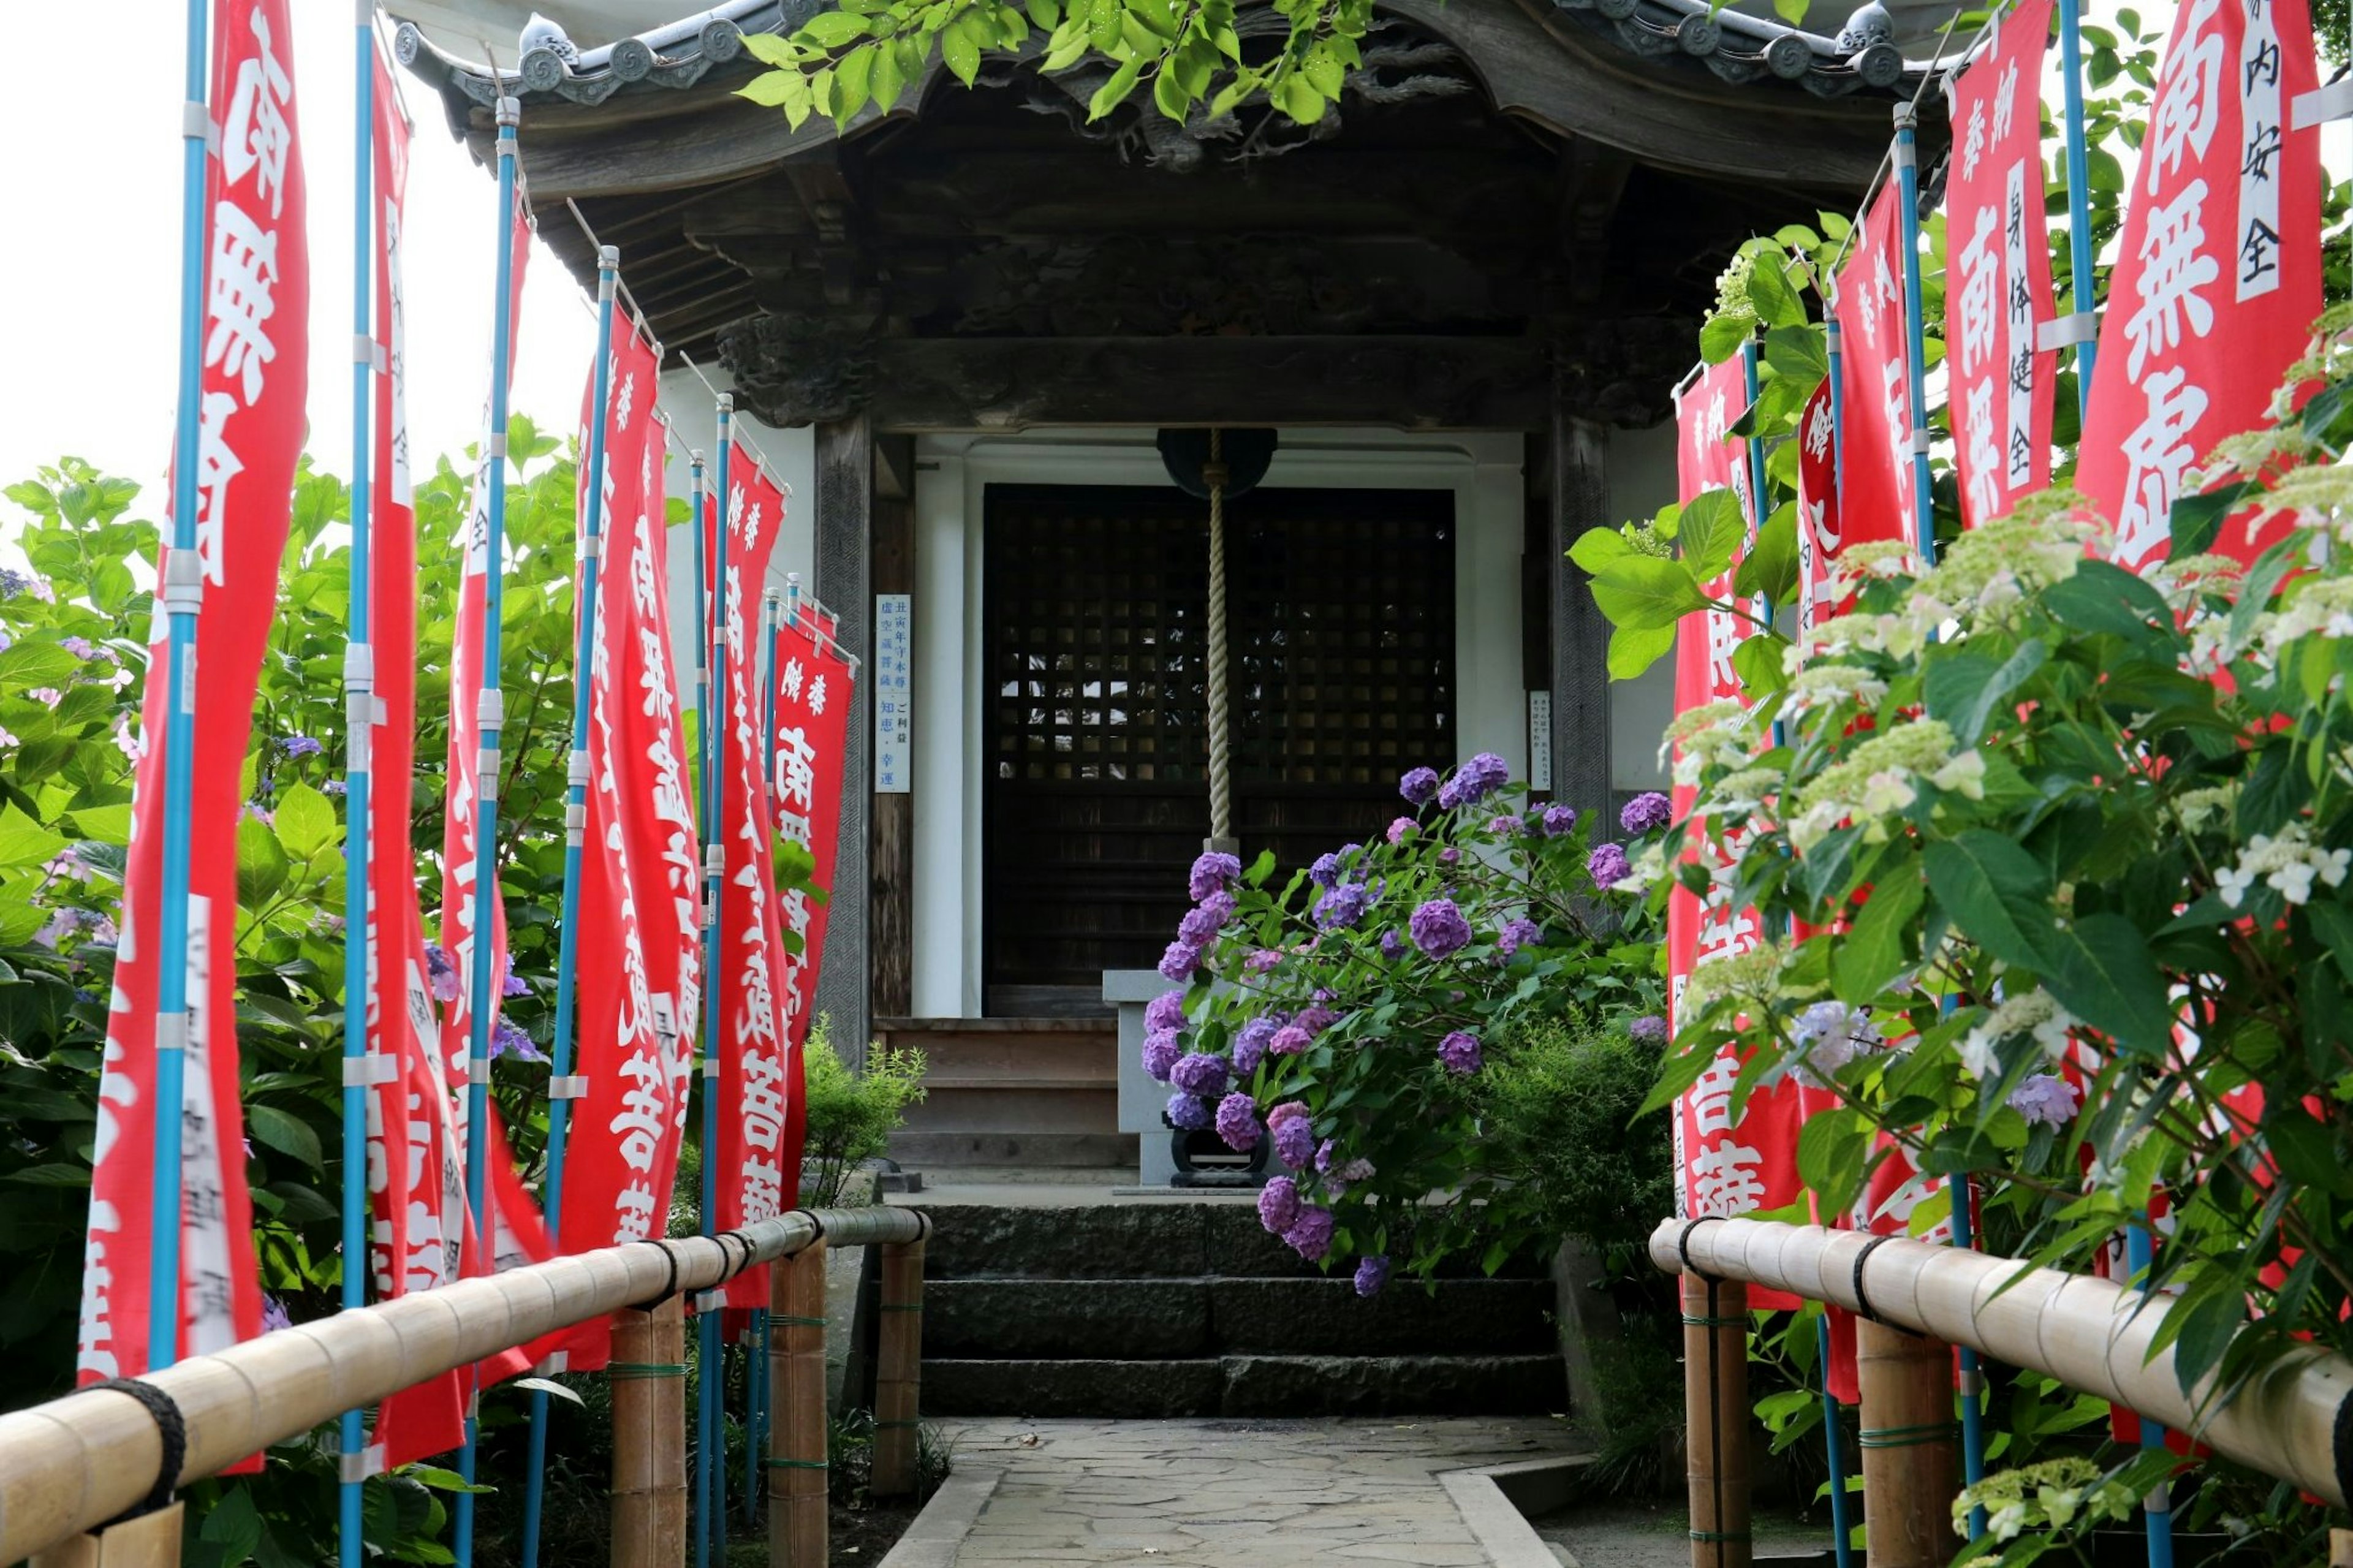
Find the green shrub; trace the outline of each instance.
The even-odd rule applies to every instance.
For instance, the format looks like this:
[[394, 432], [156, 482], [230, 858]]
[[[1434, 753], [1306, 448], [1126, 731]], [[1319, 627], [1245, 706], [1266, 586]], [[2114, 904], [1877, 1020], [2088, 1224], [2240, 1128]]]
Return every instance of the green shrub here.
[[924, 1098], [925, 1058], [920, 1049], [871, 1047], [863, 1073], [855, 1072], [843, 1063], [830, 1043], [828, 1018], [818, 1017], [804, 1048], [807, 1122], [804, 1158], [814, 1177], [804, 1182], [803, 1206], [822, 1207], [838, 1204], [847, 1177], [863, 1161], [884, 1153], [890, 1133], [902, 1124], [905, 1107]]

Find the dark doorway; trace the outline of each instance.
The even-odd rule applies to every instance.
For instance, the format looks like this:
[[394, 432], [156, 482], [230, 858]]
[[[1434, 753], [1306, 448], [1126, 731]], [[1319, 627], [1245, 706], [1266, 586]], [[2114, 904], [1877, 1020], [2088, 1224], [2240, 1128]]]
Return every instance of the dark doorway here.
[[[985, 493], [985, 641], [987, 666], [985, 944], [987, 1012], [1002, 1016], [1099, 1009], [1102, 971], [1154, 966], [1187, 906], [1185, 872], [1208, 831], [1206, 707], [1207, 505], [1166, 488], [990, 485]], [[1451, 491], [1265, 489], [1228, 504], [1229, 676], [1235, 736], [1235, 816], [1246, 858], [1271, 847], [1286, 868], [1380, 831], [1399, 808], [1395, 780], [1407, 767], [1451, 760], [1455, 725], [1454, 506]]]

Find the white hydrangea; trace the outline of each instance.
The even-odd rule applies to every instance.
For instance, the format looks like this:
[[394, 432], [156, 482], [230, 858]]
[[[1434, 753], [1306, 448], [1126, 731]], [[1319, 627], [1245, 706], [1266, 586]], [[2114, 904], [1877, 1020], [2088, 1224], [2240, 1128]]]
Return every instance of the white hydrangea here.
[[2070, 1029], [2076, 1021], [2046, 993], [2038, 989], [2002, 1001], [1965, 1037], [1958, 1049], [1962, 1067], [1974, 1078], [1986, 1081], [2000, 1078], [2001, 1069], [1995, 1048], [2003, 1041], [2028, 1033], [2046, 1056], [2057, 1059], [2067, 1051]]
[[1849, 702], [1866, 711], [1875, 710], [1888, 694], [1888, 684], [1867, 670], [1847, 663], [1816, 663], [1796, 671], [1783, 695], [1782, 715], [1791, 721], [1811, 712], [1829, 710]]
[[2307, 578], [2292, 600], [2275, 613], [2262, 617], [2257, 638], [2265, 654], [2277, 660], [2291, 645], [2315, 636], [2333, 641], [2353, 637], [2353, 577]]
[[2173, 803], [2184, 831], [2194, 834], [2228, 818], [2233, 809], [2238, 794], [2238, 784], [2233, 783], [2187, 791]]
[[1629, 874], [1609, 885], [1612, 891], [1638, 895], [1646, 893], [1665, 873], [1664, 844], [1654, 842], [1645, 847], [1631, 863]]
[[2278, 836], [2254, 834], [2241, 854], [2236, 865], [2217, 873], [2217, 886], [2228, 906], [2240, 908], [2257, 879], [2281, 893], [2289, 904], [2301, 905], [2309, 902], [2316, 879], [2332, 889], [2341, 886], [2353, 868], [2353, 849], [2322, 849], [2312, 843], [2308, 829], [2301, 823], [2286, 825]]

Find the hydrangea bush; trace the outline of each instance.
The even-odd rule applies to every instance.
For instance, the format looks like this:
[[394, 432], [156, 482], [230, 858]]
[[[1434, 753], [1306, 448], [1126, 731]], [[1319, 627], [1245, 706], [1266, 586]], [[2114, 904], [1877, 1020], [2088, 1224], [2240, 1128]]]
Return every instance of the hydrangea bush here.
[[1540, 1196], [1482, 1159], [1478, 1081], [1525, 1027], [1574, 1013], [1630, 1030], [1662, 1028], [1658, 949], [1631, 862], [1654, 853], [1672, 814], [1662, 795], [1638, 796], [1605, 839], [1567, 805], [1535, 805], [1497, 756], [1482, 752], [1445, 777], [1424, 766], [1400, 780], [1400, 813], [1373, 842], [1341, 846], [1277, 888], [1271, 852], [1245, 869], [1237, 856], [1206, 853], [1191, 868], [1194, 904], [1159, 966], [1178, 985], [1149, 1006], [1144, 1067], [1171, 1087], [1166, 1120], [1177, 1129], [1210, 1129], [1237, 1151], [1268, 1139], [1280, 1171], [1261, 1190], [1261, 1219], [1306, 1258], [1335, 1265], [1352, 1258], [1356, 1289], [1373, 1295], [1399, 1269], [1427, 1277], [1451, 1254], [1480, 1247], [1490, 1269], [1536, 1231]]

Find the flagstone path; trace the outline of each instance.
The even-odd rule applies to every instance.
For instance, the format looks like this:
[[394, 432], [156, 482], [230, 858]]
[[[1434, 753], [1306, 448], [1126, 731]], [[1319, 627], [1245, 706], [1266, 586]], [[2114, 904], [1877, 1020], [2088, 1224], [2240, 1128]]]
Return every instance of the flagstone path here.
[[1430, 1418], [1331, 1420], [943, 1421], [942, 1431], [953, 1442], [955, 1471], [941, 1499], [886, 1560], [887, 1568], [1004, 1568], [1017, 1563], [1072, 1563], [1137, 1568], [1280, 1568], [1307, 1563], [1474, 1568], [1501, 1562], [1478, 1526], [1440, 1478], [1446, 1472], [1576, 1452], [1577, 1443], [1563, 1423], [1542, 1418]]

